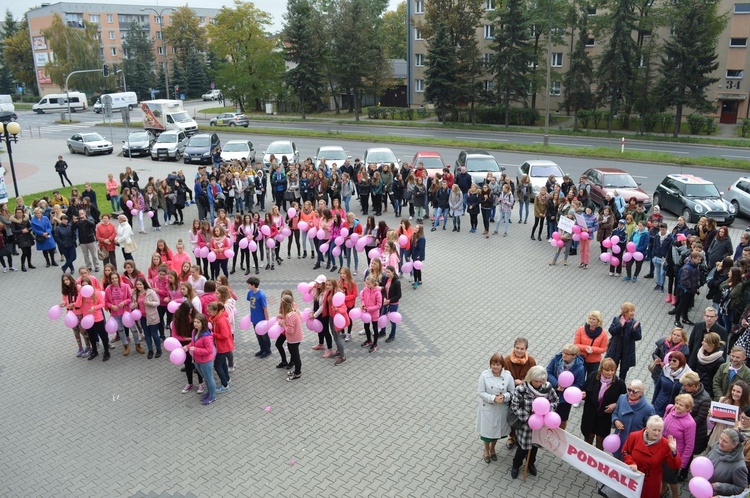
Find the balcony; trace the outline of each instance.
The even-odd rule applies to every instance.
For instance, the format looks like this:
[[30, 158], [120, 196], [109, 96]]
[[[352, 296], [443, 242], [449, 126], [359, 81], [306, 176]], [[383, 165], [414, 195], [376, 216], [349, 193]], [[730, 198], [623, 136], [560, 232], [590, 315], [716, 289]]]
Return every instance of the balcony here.
[[[122, 30], [130, 30], [131, 26], [134, 22], [135, 21], [119, 21], [119, 29]], [[150, 23], [145, 23], [139, 22], [138, 24], [140, 25], [142, 30], [145, 31], [149, 31], [150, 33]]]

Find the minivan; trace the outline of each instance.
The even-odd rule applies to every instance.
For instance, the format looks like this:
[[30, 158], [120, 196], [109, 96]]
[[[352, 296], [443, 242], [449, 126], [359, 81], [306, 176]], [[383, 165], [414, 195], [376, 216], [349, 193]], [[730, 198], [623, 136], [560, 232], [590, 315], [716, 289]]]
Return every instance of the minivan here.
[[15, 107], [11, 96], [6, 94], [2, 94], [4, 95], [0, 95], [0, 111], [4, 112], [8, 112], [15, 113]]
[[[42, 97], [40, 101], [32, 106], [32, 110], [40, 114], [49, 111], [63, 111], [68, 109], [67, 95], [63, 93], [64, 94], [50, 94]], [[82, 111], [88, 108], [87, 99], [85, 94], [80, 92], [69, 92], [70, 102], [70, 108], [72, 112]]]

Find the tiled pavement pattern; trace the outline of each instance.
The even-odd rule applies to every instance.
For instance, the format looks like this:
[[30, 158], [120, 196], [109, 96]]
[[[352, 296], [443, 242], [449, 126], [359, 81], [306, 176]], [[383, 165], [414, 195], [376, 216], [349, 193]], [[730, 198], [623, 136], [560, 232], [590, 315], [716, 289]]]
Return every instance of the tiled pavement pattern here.
[[[0, 496], [286, 496], [493, 496], [566, 497], [595, 495], [595, 482], [540, 451], [539, 476], [513, 480], [509, 476], [511, 454], [499, 443], [499, 462], [484, 464], [475, 424], [477, 378], [493, 352], [509, 353], [515, 336], [527, 336], [531, 353], [544, 365], [572, 336], [590, 309], [601, 309], [608, 324], [624, 300], [635, 302], [645, 336], [638, 346], [638, 365], [628, 377], [645, 379], [649, 398], [653, 389], [645, 368], [655, 339], [665, 336], [673, 324], [662, 294], [652, 291], [653, 279], [628, 284], [607, 276], [606, 267], [596, 260], [587, 271], [577, 269], [577, 256], [566, 266], [547, 267], [552, 251], [548, 243], [529, 240], [531, 225], [512, 224], [508, 238], [470, 234], [466, 215], [461, 234], [428, 231], [423, 286], [415, 291], [404, 281], [400, 312], [405, 316], [395, 341], [371, 355], [358, 346], [363, 337], [354, 334], [345, 366], [337, 367], [309, 348], [317, 342], [314, 334], [306, 331], [302, 349], [303, 381], [286, 383], [284, 370], [276, 369], [277, 353], [263, 361], [252, 356], [258, 346], [252, 332], [238, 332], [233, 389], [211, 406], [200, 406], [196, 393], [180, 394], [186, 377], [164, 357], [150, 361], [134, 352], [124, 358], [118, 345], [108, 363], [76, 358], [72, 332], [60, 321], [50, 322], [45, 311], [59, 300], [59, 268], [45, 269], [41, 255], [34, 252], [35, 271], [1, 274], [0, 378], [3, 388], [0, 434]], [[315, 278], [311, 260], [299, 261], [295, 255], [273, 271], [261, 271], [262, 286], [276, 311], [281, 290]], [[164, 237], [172, 247], [187, 229], [188, 223], [139, 237], [136, 261], [143, 270], [157, 239]], [[229, 280], [240, 296], [239, 311], [246, 315], [244, 276], [236, 272]], [[580, 409], [573, 410], [569, 430], [579, 435]], [[695, 321], [706, 301], [701, 297], [692, 315]], [[185, 211], [188, 222], [195, 214], [195, 206]], [[391, 211], [384, 218], [394, 225]], [[731, 230], [735, 242], [740, 230]]]

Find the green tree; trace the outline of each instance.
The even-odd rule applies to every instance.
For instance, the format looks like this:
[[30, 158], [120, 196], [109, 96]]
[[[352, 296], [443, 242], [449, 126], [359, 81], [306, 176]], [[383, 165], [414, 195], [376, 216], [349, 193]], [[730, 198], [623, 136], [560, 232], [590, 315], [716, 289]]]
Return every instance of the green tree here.
[[531, 81], [529, 67], [533, 61], [532, 47], [528, 44], [529, 23], [522, 0], [508, 0], [502, 8], [495, 11], [492, 17], [495, 29], [495, 36], [491, 45], [493, 52], [491, 65], [496, 81], [495, 90], [502, 99], [502, 103], [505, 108], [505, 116], [504, 123], [507, 129], [509, 122], [509, 110], [511, 101], [520, 101], [526, 105]]
[[34, 65], [33, 54], [30, 35], [27, 23], [23, 22], [18, 31], [13, 35], [2, 40], [4, 45], [3, 49], [4, 63], [3, 68], [8, 70], [16, 81], [22, 84], [26, 89], [34, 94], [37, 94], [36, 76]]
[[441, 122], [446, 123], [446, 112], [454, 107], [459, 98], [460, 85], [457, 80], [458, 72], [456, 61], [456, 52], [451, 40], [448, 28], [445, 24], [440, 24], [430, 40], [426, 61], [425, 78], [425, 100], [434, 104]]
[[[188, 86], [186, 73], [182, 64], [180, 61], [176, 60], [172, 65], [172, 74], [170, 80], [170, 86], [169, 90], [170, 94], [164, 98], [169, 98], [178, 99], [180, 93], [185, 93], [187, 86]], [[176, 85], [180, 89], [176, 92], [173, 91]]]
[[392, 59], [407, 59], [407, 53], [406, 42], [407, 34], [406, 23], [407, 15], [406, 2], [402, 1], [397, 6], [395, 11], [388, 11], [383, 14], [382, 18], [382, 22], [384, 34], [384, 48], [386, 52], [386, 57]]
[[718, 37], [726, 25], [728, 16], [717, 14], [718, 3], [713, 1], [703, 2], [692, 0], [677, 0], [672, 3], [673, 17], [676, 22], [672, 37], [666, 42], [662, 59], [661, 79], [656, 90], [664, 107], [675, 107], [676, 113], [675, 126], [673, 136], [677, 137], [680, 131], [683, 108], [688, 107], [699, 112], [707, 113], [713, 111], [713, 102], [707, 98], [705, 91], [708, 86], [720, 79], [710, 75], [718, 68], [716, 49]]
[[18, 32], [18, 24], [15, 20], [10, 10], [6, 8], [5, 19], [0, 31], [0, 93], [7, 94], [15, 93], [16, 88], [12, 73], [6, 66], [4, 54], [5, 48], [5, 39], [10, 38]]
[[637, 51], [633, 35], [636, 28], [636, 16], [634, 12], [633, 0], [612, 0], [606, 5], [610, 12], [605, 18], [605, 22], [610, 28], [606, 31], [609, 35], [608, 43], [601, 56], [596, 74], [598, 100], [609, 103], [608, 130], [611, 134], [613, 120], [623, 103], [629, 101], [632, 97], [632, 82], [634, 82]]
[[577, 110], [586, 109], [593, 107], [593, 96], [591, 88], [593, 80], [593, 65], [586, 48], [588, 33], [587, 13], [583, 12], [578, 17], [578, 38], [570, 55], [570, 66], [563, 79], [563, 99], [562, 106], [568, 113], [573, 112], [574, 120], [574, 130], [578, 130]]
[[251, 102], [258, 110], [262, 101], [273, 99], [278, 90], [284, 70], [282, 54], [276, 47], [274, 40], [269, 37], [266, 28], [270, 25], [271, 19], [269, 14], [256, 8], [250, 3], [244, 3], [236, 0], [234, 8], [223, 7], [215, 18], [215, 22], [209, 26], [210, 48], [217, 58], [217, 70], [216, 83], [225, 96], [237, 102], [242, 110]]
[[128, 85], [128, 90], [133, 91], [142, 99], [150, 98], [150, 90], [159, 80], [154, 80], [153, 70], [155, 59], [153, 48], [153, 42], [150, 38], [149, 33], [136, 21], [131, 24], [128, 37], [124, 39], [122, 44], [123, 54], [122, 68]]
[[[192, 53], [204, 53], [207, 48], [207, 32], [206, 28], [202, 26], [199, 18], [192, 9], [186, 5], [173, 11], [170, 24], [164, 28], [164, 36], [167, 44], [174, 48], [176, 52], [176, 59], [182, 66], [183, 71], [189, 67], [189, 60]], [[186, 90], [190, 86], [190, 82], [187, 79], [184, 83]]]
[[209, 89], [210, 80], [207, 69], [208, 68], [206, 58], [203, 53], [193, 51], [188, 55], [187, 64], [185, 69], [186, 77], [186, 88], [180, 92], [185, 93], [188, 98], [195, 98], [199, 97]]
[[284, 59], [296, 65], [286, 72], [286, 81], [288, 85], [296, 94], [300, 102], [302, 119], [306, 118], [306, 107], [310, 102], [319, 100], [323, 92], [322, 88], [323, 82], [321, 71], [323, 65], [320, 33], [322, 26], [320, 13], [315, 9], [313, 3], [309, 0], [288, 0], [287, 5], [287, 11], [284, 15], [285, 24], [282, 34], [284, 45]]
[[533, 41], [532, 45], [533, 63], [530, 72], [532, 86], [530, 91], [531, 107], [536, 109], [536, 101], [539, 87], [544, 87], [542, 73], [537, 70], [541, 67], [546, 70], [545, 57], [550, 57], [546, 50], [546, 44], [541, 44], [542, 37], [546, 38], [550, 32], [553, 44], [559, 46], [565, 45], [564, 35], [572, 12], [574, 16], [574, 8], [568, 0], [530, 0], [528, 14], [530, 26], [530, 37]]

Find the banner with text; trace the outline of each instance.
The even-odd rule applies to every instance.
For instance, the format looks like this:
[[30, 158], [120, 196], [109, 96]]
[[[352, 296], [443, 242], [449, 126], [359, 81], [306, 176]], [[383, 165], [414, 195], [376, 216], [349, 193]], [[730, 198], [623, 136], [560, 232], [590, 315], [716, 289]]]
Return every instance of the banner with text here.
[[608, 487], [626, 497], [640, 497], [644, 480], [644, 474], [633, 470], [623, 462], [585, 442], [561, 429], [550, 429], [545, 427], [540, 430], [533, 430], [533, 443], [537, 444], [550, 451], [565, 462]]

